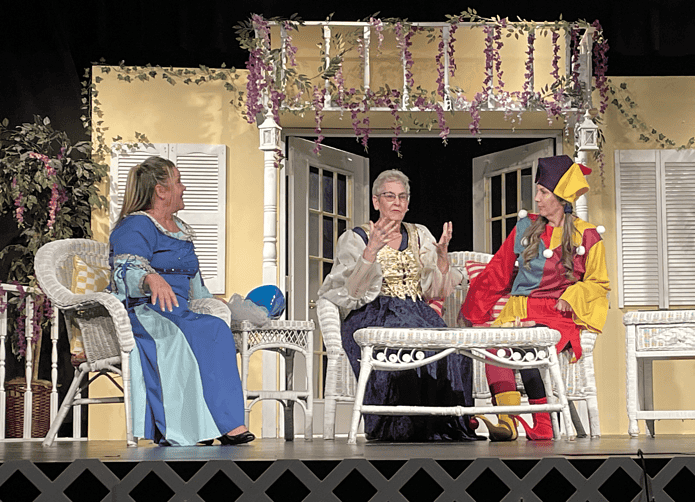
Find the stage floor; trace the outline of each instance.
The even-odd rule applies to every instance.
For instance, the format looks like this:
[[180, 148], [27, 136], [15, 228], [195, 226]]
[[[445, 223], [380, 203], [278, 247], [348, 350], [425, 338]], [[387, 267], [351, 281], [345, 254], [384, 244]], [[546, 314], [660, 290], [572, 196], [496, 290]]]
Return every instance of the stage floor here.
[[695, 476], [695, 436], [619, 437], [605, 436], [601, 438], [534, 442], [523, 439], [508, 443], [492, 443], [486, 440], [463, 443], [390, 443], [359, 441], [349, 446], [344, 437], [328, 442], [319, 437], [312, 440], [259, 439], [243, 446], [158, 447], [143, 441], [138, 448], [127, 448], [124, 441], [59, 441], [45, 449], [39, 440], [0, 442], [0, 500], [73, 500], [115, 500], [151, 502], [157, 500], [265, 502], [440, 502], [444, 501], [527, 502], [562, 502], [667, 500], [691, 502]]
[[311, 442], [300, 438], [290, 442], [283, 439], [258, 439], [251, 443], [239, 446], [222, 446], [160, 447], [142, 440], [138, 448], [127, 448], [124, 441], [86, 441], [58, 440], [50, 447], [44, 448], [40, 441], [10, 441], [0, 443], [0, 462], [15, 460], [27, 460], [33, 462], [72, 462], [82, 459], [97, 459], [103, 462], [182, 461], [232, 460], [237, 461], [275, 461], [280, 459], [310, 461], [355, 459], [378, 460], [407, 460], [417, 458], [471, 460], [482, 458], [517, 459], [538, 459], [550, 457], [579, 458], [603, 458], [625, 456], [637, 457], [639, 449], [647, 457], [695, 456], [695, 436], [665, 435], [653, 438], [646, 436], [635, 438], [624, 436], [605, 436], [593, 439], [583, 438], [570, 442], [565, 440], [549, 441], [527, 441], [523, 437], [514, 442], [494, 443], [486, 440], [461, 443], [446, 442], [428, 443], [392, 443], [368, 441], [359, 437], [356, 445], [348, 445], [345, 437], [330, 441], [317, 437]]

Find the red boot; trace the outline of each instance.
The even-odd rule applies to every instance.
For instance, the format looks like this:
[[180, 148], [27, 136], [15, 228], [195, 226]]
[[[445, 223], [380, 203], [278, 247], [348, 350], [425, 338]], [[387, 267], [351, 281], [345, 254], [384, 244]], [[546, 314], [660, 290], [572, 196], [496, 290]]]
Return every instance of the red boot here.
[[[553, 439], [553, 429], [549, 413], [545, 412], [532, 413], [534, 426], [530, 427], [524, 419], [518, 416], [516, 417], [525, 429], [527, 440], [549, 440]], [[547, 404], [547, 399], [546, 397], [538, 399], [529, 399], [529, 404], [533, 405], [542, 404]]]

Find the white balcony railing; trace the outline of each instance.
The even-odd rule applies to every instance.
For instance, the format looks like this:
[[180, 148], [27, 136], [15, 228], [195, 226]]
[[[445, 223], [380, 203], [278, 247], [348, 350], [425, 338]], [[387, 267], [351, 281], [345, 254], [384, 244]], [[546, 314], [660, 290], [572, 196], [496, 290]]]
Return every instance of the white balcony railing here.
[[[25, 329], [27, 346], [26, 345], [24, 376], [26, 381], [25, 386], [23, 416], [23, 431], [22, 438], [6, 438], [7, 424], [7, 395], [6, 380], [8, 352], [6, 348], [8, 340], [8, 309], [4, 308], [0, 315], [0, 441], [23, 441], [32, 439], [33, 409], [32, 410], [33, 395], [31, 383], [35, 378], [38, 368], [34, 367], [33, 313], [34, 305], [34, 298], [38, 291], [34, 288], [24, 287], [23, 289], [27, 296]], [[51, 381], [50, 400], [50, 423], [54, 420], [57, 414], [59, 404], [58, 387], [58, 340], [59, 334], [58, 309], [54, 309], [50, 324], [51, 357], [50, 376]], [[0, 296], [0, 305], [7, 305], [11, 295], [20, 295], [20, 288], [10, 284], [1, 284], [3, 292]], [[81, 438], [81, 415], [80, 408], [76, 406], [73, 410], [73, 438]], [[33, 438], [38, 441], [43, 438]], [[9, 357], [14, 357], [10, 352]]]

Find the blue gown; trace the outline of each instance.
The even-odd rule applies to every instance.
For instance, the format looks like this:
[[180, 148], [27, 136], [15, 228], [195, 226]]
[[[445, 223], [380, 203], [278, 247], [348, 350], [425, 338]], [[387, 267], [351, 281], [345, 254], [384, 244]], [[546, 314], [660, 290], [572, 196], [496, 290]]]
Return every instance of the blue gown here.
[[[134, 435], [173, 445], [192, 445], [202, 440], [216, 438], [244, 424], [243, 394], [236, 362], [236, 351], [232, 333], [224, 321], [216, 317], [192, 312], [188, 308], [189, 299], [212, 297], [202, 281], [189, 227], [180, 220], [175, 219], [182, 231], [177, 233], [168, 232], [145, 213], [130, 214], [114, 229], [110, 237], [112, 273], [112, 291], [124, 304], [129, 314], [137, 347], [131, 354], [132, 407]], [[179, 304], [172, 312], [161, 312], [159, 303], [151, 305], [149, 291], [144, 290], [144, 277], [151, 272], [159, 273], [172, 287]]]

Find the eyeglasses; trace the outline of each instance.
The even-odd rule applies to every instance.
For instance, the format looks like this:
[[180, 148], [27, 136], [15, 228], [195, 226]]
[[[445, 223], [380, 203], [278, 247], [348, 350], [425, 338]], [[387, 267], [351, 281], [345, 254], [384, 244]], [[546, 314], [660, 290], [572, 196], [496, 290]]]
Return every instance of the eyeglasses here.
[[397, 197], [400, 201], [404, 202], [408, 202], [410, 197], [410, 195], [406, 193], [395, 194], [392, 192], [384, 192], [380, 194], [378, 194], [379, 197], [383, 197], [387, 202], [394, 202]]

